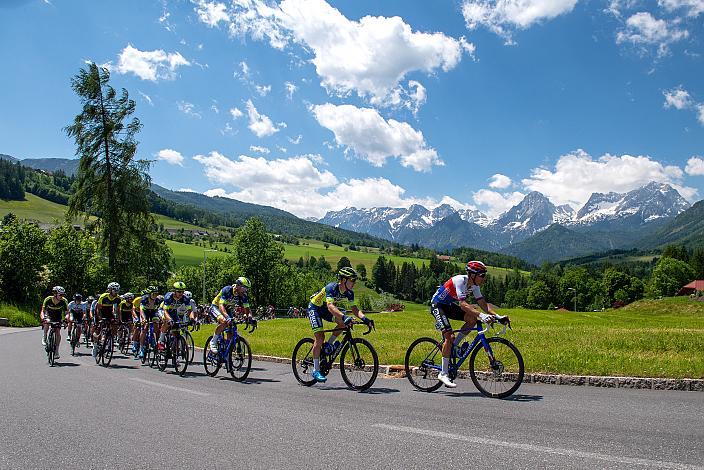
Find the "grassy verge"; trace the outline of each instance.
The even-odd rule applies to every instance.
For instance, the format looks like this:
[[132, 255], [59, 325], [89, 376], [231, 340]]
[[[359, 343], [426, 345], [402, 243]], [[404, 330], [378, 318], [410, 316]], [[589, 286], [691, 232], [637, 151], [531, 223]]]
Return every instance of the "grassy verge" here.
[[[690, 301], [684, 297], [651, 301], [641, 301], [623, 309], [600, 312], [580, 312], [576, 313], [519, 309], [504, 309], [501, 313], [510, 315], [514, 329], [505, 336], [516, 344], [522, 353], [528, 372], [536, 373], [683, 378], [704, 378], [704, 303]], [[372, 314], [378, 330], [367, 337], [375, 347], [383, 364], [402, 364], [406, 349], [413, 340], [421, 336], [438, 337], [433, 327], [434, 323], [425, 306], [408, 303], [405, 312]], [[245, 334], [255, 354], [262, 354], [289, 357], [297, 341], [302, 337], [311, 335], [308, 319], [277, 319], [272, 321], [260, 322], [258, 330], [253, 335]], [[212, 332], [212, 326], [206, 326], [193, 337], [200, 347]]]
[[39, 325], [39, 320], [34, 314], [20, 307], [13, 305], [0, 303], [0, 317], [8, 318], [11, 327], [33, 327]]

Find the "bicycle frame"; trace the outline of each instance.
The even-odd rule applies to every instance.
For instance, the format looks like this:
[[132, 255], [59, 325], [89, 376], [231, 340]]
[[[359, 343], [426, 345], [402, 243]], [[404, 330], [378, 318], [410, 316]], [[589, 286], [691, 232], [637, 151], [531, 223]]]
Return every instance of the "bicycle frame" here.
[[[352, 325], [346, 327], [327, 330], [321, 330], [322, 333], [334, 333], [342, 331], [343, 333], [343, 338], [340, 342], [340, 344], [332, 356], [323, 354], [321, 349], [321, 370], [326, 369], [325, 375], [332, 367], [332, 366], [343, 349], [346, 343], [350, 343], [350, 350], [355, 361], [360, 355], [355, 344], [352, 340], [353, 339], [352, 330], [353, 325], [362, 324], [361, 322], [353, 322]], [[372, 330], [371, 325], [368, 325], [368, 330], [361, 335], [368, 335]]]
[[[469, 332], [473, 331], [477, 331], [477, 334], [472, 341], [469, 346], [462, 355], [458, 357], [453, 354], [451, 356], [449, 371], [454, 372], [458, 371], [464, 362], [474, 349], [480, 343], [487, 353], [489, 359], [493, 364], [494, 358], [493, 353], [485, 335], [489, 327], [482, 329], [482, 323], [477, 321], [476, 325], [472, 328], [468, 330], [458, 329], [460, 330], [453, 330], [453, 333], [461, 332], [465, 331]], [[441, 354], [442, 341], [430, 354], [428, 357], [435, 357], [439, 351]], [[434, 369], [440, 371], [442, 370], [441, 365], [433, 364], [427, 364], [428, 368]], [[504, 330], [498, 334], [503, 334], [506, 328], [504, 326]]]

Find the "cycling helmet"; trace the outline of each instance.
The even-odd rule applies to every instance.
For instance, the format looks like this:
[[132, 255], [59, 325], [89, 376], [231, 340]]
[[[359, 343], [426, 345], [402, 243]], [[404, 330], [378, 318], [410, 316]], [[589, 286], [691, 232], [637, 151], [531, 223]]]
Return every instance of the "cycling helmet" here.
[[134, 300], [134, 294], [130, 292], [126, 292], [122, 297], [123, 299], [127, 301], [131, 301]]
[[87, 299], [88, 302], [92, 303], [95, 299], [93, 296], [89, 296]]
[[110, 282], [107, 286], [107, 290], [114, 290], [119, 293], [120, 287], [119, 283], [115, 282]]
[[82, 299], [82, 295], [78, 293], [76, 293], [73, 298], [77, 301], [81, 301]]
[[344, 278], [356, 280], [358, 276], [357, 272], [352, 268], [350, 267], [342, 267], [338, 272], [338, 278]]
[[248, 289], [252, 287], [251, 281], [247, 278], [243, 276], [240, 277], [239, 276], [235, 282], [234, 286], [240, 286], [244, 287]]
[[159, 292], [158, 291], [158, 289], [154, 286], [148, 286], [145, 290], [145, 294], [150, 294]]
[[185, 291], [184, 293], [184, 297], [185, 299], [190, 301], [192, 298], [192, 293], [189, 291]]
[[180, 281], [178, 281], [173, 284], [173, 288], [176, 290], [183, 291], [185, 291], [186, 287], [185, 283]]
[[466, 266], [466, 270], [468, 274], [484, 274], [488, 271], [487, 270], [486, 266], [480, 261], [469, 261]]
[[63, 287], [59, 286], [55, 286], [51, 289], [54, 294], [65, 295], [65, 290]]

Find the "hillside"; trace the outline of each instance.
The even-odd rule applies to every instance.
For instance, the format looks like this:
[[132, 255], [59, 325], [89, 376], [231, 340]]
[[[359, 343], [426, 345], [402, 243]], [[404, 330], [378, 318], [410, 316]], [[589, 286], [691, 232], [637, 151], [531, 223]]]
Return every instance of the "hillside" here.
[[696, 203], [688, 209], [680, 214], [663, 226], [653, 234], [644, 238], [638, 242], [637, 246], [643, 249], [648, 249], [660, 247], [670, 244], [682, 244], [690, 248], [692, 248], [704, 246], [704, 200]]

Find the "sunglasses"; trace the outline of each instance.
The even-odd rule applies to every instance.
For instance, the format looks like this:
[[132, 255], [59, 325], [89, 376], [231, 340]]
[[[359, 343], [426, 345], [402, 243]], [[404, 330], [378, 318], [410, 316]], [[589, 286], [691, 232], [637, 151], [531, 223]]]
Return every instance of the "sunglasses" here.
[[482, 273], [480, 274], [476, 274], [476, 276], [483, 278], [485, 278], [487, 274], [488, 273]]
[[182, 290], [176, 290], [175, 293], [179, 293], [182, 294], [185, 292]]

